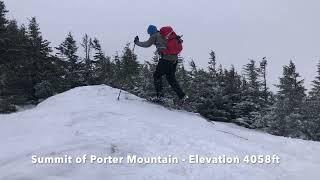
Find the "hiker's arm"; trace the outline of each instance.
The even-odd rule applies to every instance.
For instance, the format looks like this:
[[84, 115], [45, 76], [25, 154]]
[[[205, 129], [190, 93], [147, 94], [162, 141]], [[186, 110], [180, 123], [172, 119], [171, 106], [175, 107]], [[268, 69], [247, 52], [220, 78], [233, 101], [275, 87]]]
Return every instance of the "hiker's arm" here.
[[136, 44], [137, 46], [144, 47], [146, 48], [151, 46], [155, 43], [156, 37], [157, 36], [150, 36], [150, 37], [147, 41], [141, 42], [137, 41]]

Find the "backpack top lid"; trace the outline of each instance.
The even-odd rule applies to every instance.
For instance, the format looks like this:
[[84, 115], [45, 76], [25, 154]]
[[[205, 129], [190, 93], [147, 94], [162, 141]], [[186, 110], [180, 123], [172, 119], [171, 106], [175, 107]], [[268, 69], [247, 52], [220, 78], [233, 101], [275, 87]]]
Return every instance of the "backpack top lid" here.
[[163, 26], [160, 30], [160, 34], [166, 39], [166, 49], [165, 49], [160, 52], [164, 55], [176, 55], [180, 54], [183, 48], [182, 44], [182, 40], [177, 36], [172, 27], [168, 26], [164, 27]]
[[176, 33], [174, 32], [172, 27], [168, 26], [164, 27], [163, 26], [160, 30], [160, 34], [166, 39], [169, 39], [173, 37], [176, 37]]

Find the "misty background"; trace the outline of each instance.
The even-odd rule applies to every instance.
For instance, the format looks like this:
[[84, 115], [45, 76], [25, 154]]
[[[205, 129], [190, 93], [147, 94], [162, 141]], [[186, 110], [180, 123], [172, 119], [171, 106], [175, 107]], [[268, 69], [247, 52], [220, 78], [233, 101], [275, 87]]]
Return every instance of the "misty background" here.
[[[290, 59], [294, 61], [300, 74], [305, 80], [307, 88], [316, 74], [316, 65], [320, 58], [320, 25], [319, 21], [320, 13], [320, 2], [316, 0], [301, 1], [297, 0], [226, 0], [222, 1], [214, 0], [200, 0], [196, 1], [186, 0], [178, 0], [174, 1], [166, 0], [119, 0], [115, 1], [95, 0], [86, 1], [82, 0], [4, 0], [9, 11], [8, 18], [27, 23], [30, 17], [36, 16], [43, 34], [44, 38], [52, 42], [52, 46], [56, 46], [62, 42], [69, 31], [73, 33], [79, 44], [82, 37], [86, 32], [90, 36], [100, 39], [106, 54], [110, 56], [114, 55], [116, 51], [121, 51], [127, 42], [132, 42], [136, 34], [143, 40], [148, 38], [146, 29], [150, 23], [159, 27], [167, 25], [173, 26], [177, 33], [183, 35], [184, 43], [184, 49], [182, 56], [188, 61], [193, 58], [199, 67], [206, 68], [210, 50], [216, 51], [218, 64], [229, 67], [233, 64], [239, 72], [242, 72], [242, 66], [250, 61], [248, 59], [260, 60], [266, 56], [269, 63], [268, 69], [269, 87], [273, 90], [277, 89], [270, 84], [278, 84], [278, 78], [282, 73], [282, 66], [289, 64]], [[140, 61], [151, 60], [155, 48], [143, 49], [137, 47], [135, 51]]]

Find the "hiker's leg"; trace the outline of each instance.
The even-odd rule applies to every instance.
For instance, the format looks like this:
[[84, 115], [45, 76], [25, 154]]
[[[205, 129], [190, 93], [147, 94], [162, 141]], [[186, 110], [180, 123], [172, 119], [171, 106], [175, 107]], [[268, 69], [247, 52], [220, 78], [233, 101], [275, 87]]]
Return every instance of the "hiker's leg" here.
[[181, 100], [185, 95], [185, 94], [182, 90], [179, 84], [176, 79], [175, 73], [176, 71], [177, 63], [172, 63], [170, 69], [170, 71], [166, 74], [166, 78], [168, 82], [172, 88]]
[[164, 73], [164, 65], [162, 61], [160, 59], [159, 62], [156, 68], [156, 70], [153, 75], [154, 79], [154, 85], [156, 92], [157, 97], [163, 96], [162, 95], [162, 77]]

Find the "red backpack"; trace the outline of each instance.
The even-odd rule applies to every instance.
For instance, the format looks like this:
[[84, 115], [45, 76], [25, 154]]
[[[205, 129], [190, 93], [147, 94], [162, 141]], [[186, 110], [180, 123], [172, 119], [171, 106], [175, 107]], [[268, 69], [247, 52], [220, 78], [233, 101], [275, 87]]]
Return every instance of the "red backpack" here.
[[161, 51], [164, 55], [176, 55], [180, 54], [183, 48], [182, 44], [183, 42], [180, 35], [179, 37], [174, 31], [172, 27], [168, 26], [165, 27], [162, 27], [160, 30], [160, 34], [165, 38], [166, 42], [166, 49]]

